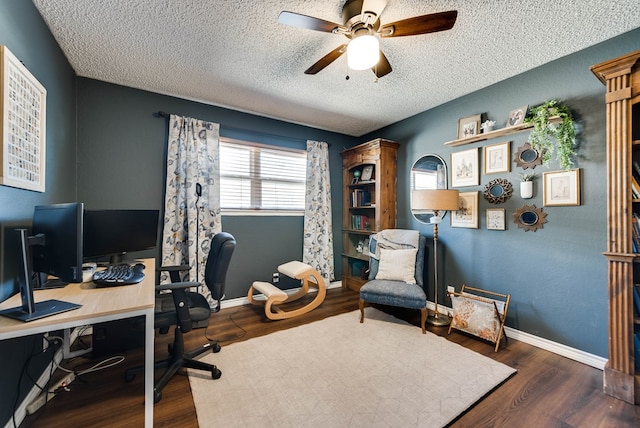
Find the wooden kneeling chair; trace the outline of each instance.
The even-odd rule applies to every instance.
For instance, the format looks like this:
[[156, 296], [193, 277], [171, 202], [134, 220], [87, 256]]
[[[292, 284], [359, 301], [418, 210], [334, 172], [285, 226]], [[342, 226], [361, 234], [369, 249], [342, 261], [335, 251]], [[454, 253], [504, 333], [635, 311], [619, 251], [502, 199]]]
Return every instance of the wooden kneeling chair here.
[[[302, 284], [300, 290], [290, 295], [269, 282], [254, 281], [248, 292], [248, 299], [251, 304], [264, 305], [267, 318], [274, 320], [278, 320], [290, 318], [307, 313], [319, 306], [324, 300], [326, 296], [326, 288], [324, 280], [318, 271], [309, 265], [298, 261], [292, 261], [278, 266], [278, 272], [289, 277], [301, 280]], [[276, 306], [286, 303], [292, 302], [299, 299], [308, 293], [311, 287], [318, 289], [316, 296], [309, 304], [294, 310], [286, 311]], [[255, 299], [253, 295], [254, 290], [263, 294], [265, 299]]]

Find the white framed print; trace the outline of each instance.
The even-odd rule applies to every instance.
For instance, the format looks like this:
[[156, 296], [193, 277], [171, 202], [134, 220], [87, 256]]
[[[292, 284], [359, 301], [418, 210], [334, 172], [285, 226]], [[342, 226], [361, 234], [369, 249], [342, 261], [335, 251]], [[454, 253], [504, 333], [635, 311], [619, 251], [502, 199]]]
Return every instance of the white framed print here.
[[580, 205], [580, 169], [578, 169], [543, 172], [543, 206], [571, 206]]
[[510, 172], [510, 141], [500, 143], [486, 146], [485, 145], [483, 154], [484, 166], [484, 174], [505, 173]]
[[487, 208], [486, 211], [486, 228], [489, 230], [506, 230], [505, 213], [505, 208]]
[[479, 185], [478, 148], [451, 153], [451, 186], [454, 187], [475, 186]]
[[21, 62], [4, 46], [0, 45], [0, 137], [2, 141], [2, 152], [0, 156], [0, 184], [8, 186], [41, 192], [45, 191], [46, 144], [45, 136], [46, 126], [46, 90]]

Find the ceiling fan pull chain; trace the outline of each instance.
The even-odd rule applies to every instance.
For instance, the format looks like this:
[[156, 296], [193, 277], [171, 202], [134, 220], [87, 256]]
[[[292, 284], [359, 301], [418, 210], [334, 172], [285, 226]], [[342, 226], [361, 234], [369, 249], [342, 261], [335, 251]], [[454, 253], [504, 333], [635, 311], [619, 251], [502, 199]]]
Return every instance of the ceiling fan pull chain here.
[[346, 70], [347, 72], [346, 73], [345, 80], [349, 81], [348, 80], [350, 79], [349, 72], [350, 70], [348, 66], [348, 64], [345, 60]]

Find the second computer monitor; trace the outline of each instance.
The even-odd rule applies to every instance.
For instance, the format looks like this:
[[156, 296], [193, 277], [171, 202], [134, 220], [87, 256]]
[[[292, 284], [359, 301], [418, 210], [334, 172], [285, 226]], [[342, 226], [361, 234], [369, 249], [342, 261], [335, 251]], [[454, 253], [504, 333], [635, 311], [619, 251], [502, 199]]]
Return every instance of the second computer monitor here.
[[110, 263], [120, 263], [126, 253], [152, 249], [157, 246], [158, 234], [159, 210], [85, 210], [84, 217], [84, 240], [83, 255], [85, 260], [96, 260], [110, 256]]

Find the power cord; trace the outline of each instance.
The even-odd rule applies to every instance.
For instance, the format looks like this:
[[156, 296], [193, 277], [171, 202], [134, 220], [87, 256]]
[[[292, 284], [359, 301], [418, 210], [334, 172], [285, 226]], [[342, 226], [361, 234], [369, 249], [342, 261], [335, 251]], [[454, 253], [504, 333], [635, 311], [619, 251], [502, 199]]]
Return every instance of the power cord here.
[[64, 391], [69, 392], [70, 390], [69, 385], [77, 378], [85, 374], [108, 368], [121, 363], [125, 360], [125, 356], [114, 356], [97, 363], [90, 367], [83, 370], [71, 370], [56, 363], [56, 368], [68, 373], [64, 377], [52, 386], [43, 391], [35, 400], [28, 405], [26, 409], [28, 414], [32, 414], [39, 410], [43, 406], [60, 393]]
[[[235, 312], [229, 314], [228, 318], [235, 326], [237, 328], [243, 332], [238, 336], [230, 339], [226, 339], [229, 340], [234, 341], [244, 337], [247, 333], [247, 331], [238, 324], [233, 318], [233, 316], [237, 314], [240, 311], [241, 307], [238, 307]], [[204, 332], [204, 335], [206, 339], [210, 342], [214, 341], [218, 341], [215, 339], [213, 339], [209, 337], [208, 332], [208, 328], [210, 327], [207, 327]]]
[[[85, 369], [69, 369], [57, 363], [53, 357], [48, 381], [44, 388], [37, 384], [27, 371], [28, 364], [33, 356], [39, 353], [33, 353], [25, 363], [25, 367], [21, 373], [18, 385], [18, 389], [14, 406], [13, 417], [14, 427], [18, 427], [15, 418], [20, 391], [19, 387], [25, 372], [42, 393], [26, 407], [27, 414], [33, 414], [53, 398], [59, 393], [65, 391], [70, 391], [69, 386], [76, 378], [85, 374], [101, 370], [115, 366], [125, 361], [125, 356], [114, 356], [103, 360]], [[64, 377], [52, 386], [48, 385], [56, 369], [60, 370], [67, 373]], [[54, 349], [54, 344], [63, 344], [63, 338], [56, 336], [44, 337], [51, 345], [45, 350]]]
[[[122, 355], [114, 356], [101, 361], [86, 369], [73, 371], [76, 376], [81, 376], [85, 374], [98, 371], [112, 367], [120, 364], [125, 361], [125, 357]], [[61, 366], [58, 367], [65, 371], [72, 372], [71, 370], [62, 368]]]
[[[49, 382], [46, 383], [44, 387], [39, 385], [32, 377], [28, 370], [31, 363], [32, 359], [38, 355], [54, 351], [55, 353], [55, 346], [49, 346], [43, 350], [35, 350], [37, 344], [40, 340], [40, 336], [34, 336], [32, 340], [32, 349], [31, 353], [25, 361], [19, 376], [16, 388], [16, 393], [13, 405], [12, 414], [12, 420], [14, 428], [19, 428], [16, 419], [16, 414], [20, 398], [21, 386], [23, 378], [26, 375], [36, 388], [43, 392], [45, 391]], [[49, 337], [43, 336], [49, 343], [51, 345], [55, 345], [55, 339], [59, 340], [59, 337]], [[49, 378], [50, 380], [54, 370], [54, 364], [51, 364]]]

